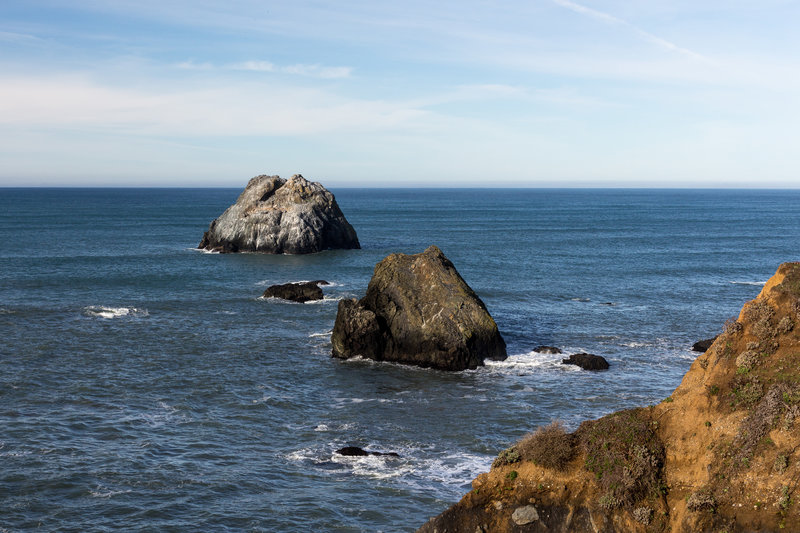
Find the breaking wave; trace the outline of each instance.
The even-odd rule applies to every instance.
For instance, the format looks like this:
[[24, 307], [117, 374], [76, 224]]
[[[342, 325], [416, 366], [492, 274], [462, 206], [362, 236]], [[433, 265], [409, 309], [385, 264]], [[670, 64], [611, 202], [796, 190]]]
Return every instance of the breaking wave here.
[[109, 319], [126, 317], [139, 318], [149, 316], [149, 312], [146, 309], [133, 307], [118, 307], [96, 306], [89, 306], [84, 308], [84, 315], [90, 317]]

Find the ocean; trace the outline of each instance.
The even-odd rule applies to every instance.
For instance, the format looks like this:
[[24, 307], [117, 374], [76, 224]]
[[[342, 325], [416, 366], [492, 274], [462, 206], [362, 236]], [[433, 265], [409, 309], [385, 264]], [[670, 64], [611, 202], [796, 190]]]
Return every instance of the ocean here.
[[[691, 343], [716, 335], [784, 261], [800, 260], [800, 190], [333, 189], [341, 208], [358, 233], [363, 249], [294, 256], [208, 254], [195, 249], [209, 223], [237, 198], [240, 189], [0, 189], [0, 531], [157, 531], [380, 532], [412, 531], [459, 499], [498, 452], [537, 426], [561, 419], [572, 430], [582, 421], [625, 408], [654, 404], [671, 394], [694, 359]], [[330, 358], [330, 337], [339, 298], [363, 296], [376, 262], [392, 252], [417, 253], [433, 243], [440, 247], [486, 304], [507, 343], [509, 358], [472, 371], [450, 373], [361, 360], [343, 361]], [[328, 279], [323, 302], [297, 304], [259, 297], [271, 283]], [[535, 345], [557, 345], [567, 354], [585, 351], [604, 356], [612, 366], [596, 374], [559, 364], [562, 356], [533, 353]], [[337, 457], [335, 449], [351, 445], [401, 456]]]

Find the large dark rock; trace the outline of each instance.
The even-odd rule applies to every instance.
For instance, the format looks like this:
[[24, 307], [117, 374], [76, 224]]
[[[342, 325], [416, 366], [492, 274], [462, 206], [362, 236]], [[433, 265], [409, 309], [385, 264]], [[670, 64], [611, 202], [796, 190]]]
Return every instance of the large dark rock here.
[[263, 294], [265, 298], [273, 297], [292, 301], [302, 303], [310, 301], [323, 299], [323, 292], [319, 285], [328, 285], [329, 283], [323, 280], [316, 280], [318, 281], [301, 282], [273, 285], [267, 288]]
[[361, 248], [355, 231], [345, 218], [332, 194], [319, 183], [308, 181], [300, 175], [293, 176], [288, 181], [277, 176], [260, 175], [251, 179], [235, 203], [211, 223], [198, 247], [204, 249], [226, 253], [245, 252], [259, 252], [277, 254], [302, 254], [318, 252], [327, 249], [350, 249]]
[[701, 340], [693, 344], [692, 350], [698, 352], [706, 352], [710, 347], [716, 339], [716, 337], [709, 339]]
[[485, 358], [503, 361], [507, 356], [505, 343], [484, 304], [460, 276], [453, 265], [436, 246], [431, 246], [422, 253], [414, 255], [392, 254], [377, 264], [365, 296], [362, 300], [348, 299], [340, 301], [331, 340], [333, 356], [345, 359], [358, 356], [380, 361], [388, 361], [446, 370], [462, 370], [482, 365]]
[[562, 364], [569, 364], [576, 365], [585, 370], [605, 370], [609, 368], [609, 364], [604, 357], [586, 353], [571, 354], [570, 357], [562, 360]]
[[368, 451], [363, 449], [359, 447], [352, 446], [348, 446], [343, 448], [338, 449], [335, 453], [345, 456], [353, 456], [357, 457], [364, 456], [379, 456], [400, 457], [399, 453], [393, 452], [382, 452]]

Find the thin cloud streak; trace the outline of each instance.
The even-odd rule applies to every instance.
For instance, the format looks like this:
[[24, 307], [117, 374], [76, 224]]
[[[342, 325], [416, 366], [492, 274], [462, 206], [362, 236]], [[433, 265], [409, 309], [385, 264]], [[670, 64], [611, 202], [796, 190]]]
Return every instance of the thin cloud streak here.
[[185, 70], [225, 70], [268, 73], [278, 73], [326, 79], [336, 79], [349, 78], [354, 68], [345, 66], [328, 67], [317, 64], [297, 64], [280, 66], [268, 61], [258, 60], [253, 60], [230, 64], [220, 67], [207, 62], [201, 63], [196, 63], [190, 60], [175, 64], [177, 68]]
[[668, 50], [679, 53], [696, 60], [709, 61], [706, 57], [691, 50], [679, 46], [669, 41], [644, 30], [625, 20], [609, 14], [575, 3], [569, 0], [551, 0], [556, 4], [577, 13], [609, 23], [624, 26], [630, 28], [638, 35], [644, 39], [656, 45]]
[[0, 77], [0, 125], [15, 125], [23, 127], [73, 128], [96, 131], [103, 130], [135, 135], [171, 135], [192, 137], [257, 135], [290, 136], [356, 132], [384, 132], [414, 128], [429, 112], [404, 101], [383, 101], [338, 96], [321, 90], [298, 87], [278, 87], [262, 84], [241, 84], [234, 86], [179, 87], [168, 89], [158, 86], [135, 90], [103, 85], [78, 77], [68, 76], [55, 78]]

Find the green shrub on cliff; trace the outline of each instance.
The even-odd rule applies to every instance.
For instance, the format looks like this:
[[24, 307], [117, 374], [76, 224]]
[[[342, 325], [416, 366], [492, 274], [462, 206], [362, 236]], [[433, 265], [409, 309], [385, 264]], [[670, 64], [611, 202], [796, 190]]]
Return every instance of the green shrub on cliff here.
[[641, 409], [633, 409], [612, 414], [595, 421], [582, 424], [577, 432], [586, 451], [586, 468], [595, 474], [602, 493], [599, 502], [604, 507], [610, 509], [628, 507], [647, 497], [660, 497], [663, 489], [662, 470], [664, 459], [664, 446], [651, 428], [651, 422]]

